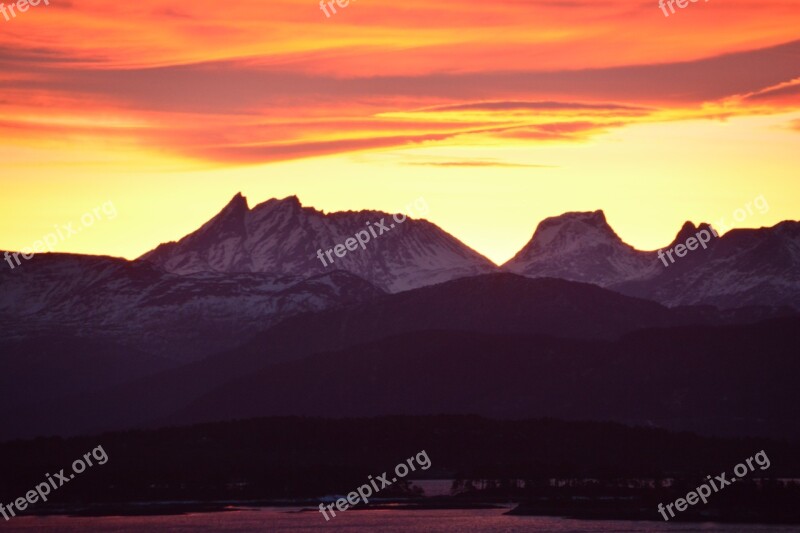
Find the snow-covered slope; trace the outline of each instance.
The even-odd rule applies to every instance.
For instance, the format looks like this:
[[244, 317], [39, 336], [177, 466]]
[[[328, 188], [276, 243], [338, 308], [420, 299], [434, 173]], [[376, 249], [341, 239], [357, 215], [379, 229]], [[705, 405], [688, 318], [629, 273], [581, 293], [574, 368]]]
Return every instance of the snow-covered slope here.
[[[623, 293], [655, 300], [670, 306], [681, 305], [708, 304], [724, 308], [738, 308], [752, 305], [775, 306], [788, 306], [800, 310], [800, 222], [784, 221], [771, 228], [749, 229], [735, 229], [716, 239], [712, 239], [707, 250], [699, 249], [690, 252], [666, 268], [660, 261], [657, 275], [644, 280], [632, 280], [608, 287]], [[685, 238], [679, 238], [670, 247], [680, 242], [685, 242]]]
[[[458, 278], [497, 271], [497, 266], [430, 222], [408, 218], [399, 224], [388, 214], [376, 211], [340, 212], [327, 214], [301, 205], [296, 197], [270, 200], [250, 209], [245, 198], [237, 194], [221, 212], [196, 231], [177, 242], [163, 244], [141, 257], [173, 273], [192, 274], [203, 272], [220, 272], [229, 273], [258, 272], [277, 276], [290, 275], [310, 276], [338, 269], [346, 270], [388, 291], [397, 292]], [[317, 255], [318, 250], [325, 252], [382, 220], [389, 230], [341, 257], [333, 256], [333, 265], [326, 259], [324, 265]]]
[[219, 350], [237, 345], [252, 335], [289, 316], [372, 299], [384, 293], [371, 284], [346, 272], [336, 271], [306, 279], [299, 276], [279, 276], [257, 273], [225, 274], [209, 272], [181, 276], [165, 272], [151, 263], [104, 257], [61, 254], [39, 254], [14, 270], [0, 268], [0, 339], [16, 340], [57, 333], [65, 333], [83, 338], [108, 339], [177, 361], [195, 359]]
[[[531, 240], [518, 254], [504, 265], [502, 269], [531, 277], [553, 277], [588, 282], [630, 295], [651, 299], [670, 306], [709, 304], [724, 308], [755, 306], [790, 306], [800, 310], [800, 222], [786, 221], [771, 228], [733, 230], [721, 237], [712, 237], [705, 248], [700, 247], [664, 264], [657, 251], [640, 251], [623, 242], [608, 224], [602, 211], [569, 213], [541, 221]], [[662, 250], [671, 250], [703, 230], [712, 231], [709, 225], [686, 222], [673, 241]]]
[[527, 245], [502, 267], [505, 270], [530, 277], [553, 277], [596, 284], [604, 287], [627, 280], [654, 274], [657, 270], [653, 253], [638, 251], [622, 241], [608, 224], [602, 211], [589, 212], [572, 212], [546, 219], [539, 224], [532, 238]]

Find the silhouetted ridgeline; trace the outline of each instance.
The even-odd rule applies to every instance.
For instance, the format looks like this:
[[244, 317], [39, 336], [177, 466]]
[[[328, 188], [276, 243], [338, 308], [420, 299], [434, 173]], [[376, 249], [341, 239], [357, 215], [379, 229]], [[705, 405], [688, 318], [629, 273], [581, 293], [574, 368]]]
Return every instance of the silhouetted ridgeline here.
[[110, 458], [105, 465], [93, 467], [51, 495], [54, 502], [107, 502], [178, 499], [298, 499], [345, 493], [363, 483], [367, 476], [389, 471], [399, 462], [424, 449], [432, 461], [432, 468], [420, 474], [433, 479], [525, 479], [531, 491], [551, 477], [612, 480], [622, 478], [696, 478], [725, 471], [763, 449], [768, 454], [772, 467], [753, 476], [777, 478], [800, 477], [800, 444], [759, 439], [720, 439], [605, 423], [565, 422], [552, 420], [500, 421], [468, 416], [432, 416], [329, 420], [306, 418], [269, 418], [146, 431], [122, 432], [68, 439], [46, 438], [0, 444], [0, 502], [17, 498], [60, 469], [68, 471], [72, 462], [94, 446], [102, 445]]

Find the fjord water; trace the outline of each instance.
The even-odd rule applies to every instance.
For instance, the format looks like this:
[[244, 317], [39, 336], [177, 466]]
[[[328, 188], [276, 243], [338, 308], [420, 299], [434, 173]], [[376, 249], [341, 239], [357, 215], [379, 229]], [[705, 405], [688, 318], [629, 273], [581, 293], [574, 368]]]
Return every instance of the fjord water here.
[[95, 531], [125, 533], [145, 531], [168, 531], [172, 532], [213, 531], [244, 533], [271, 531], [277, 532], [310, 533], [319, 531], [405, 533], [517, 533], [537, 531], [562, 533], [661, 532], [786, 533], [798, 530], [791, 526], [722, 524], [710, 523], [695, 524], [633, 521], [608, 521], [578, 520], [550, 517], [505, 516], [506, 509], [476, 510], [440, 510], [430, 511], [392, 510], [346, 511], [327, 523], [319, 512], [283, 508], [240, 509], [228, 512], [174, 516], [75, 518], [61, 516], [16, 518], [4, 524], [2, 530], [17, 532], [78, 532]]

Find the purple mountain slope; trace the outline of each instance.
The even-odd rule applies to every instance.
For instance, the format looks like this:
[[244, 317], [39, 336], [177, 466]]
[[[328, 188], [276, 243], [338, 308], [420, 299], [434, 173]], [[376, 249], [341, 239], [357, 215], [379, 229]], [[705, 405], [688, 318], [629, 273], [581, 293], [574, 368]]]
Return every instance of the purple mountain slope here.
[[704, 247], [697, 243], [680, 257], [673, 251], [671, 260], [667, 255], [659, 256], [658, 251], [640, 251], [623, 242], [608, 224], [602, 211], [567, 214], [542, 220], [528, 244], [513, 258], [503, 265], [501, 269], [530, 277], [554, 277], [591, 283], [631, 295], [654, 300], [669, 306], [690, 305], [713, 305], [724, 308], [755, 306], [788, 306], [800, 310], [800, 222], [786, 221], [769, 228], [733, 230], [720, 237], [715, 237], [710, 225], [686, 222], [672, 242], [664, 250], [670, 250], [703, 232], [708, 242]]
[[623, 281], [656, 274], [658, 265], [654, 262], [655, 254], [636, 250], [622, 241], [608, 224], [602, 211], [589, 212], [573, 212], [546, 219], [540, 223], [528, 244], [503, 266], [504, 270], [531, 277], [555, 277], [576, 281], [588, 282], [605, 287]]
[[367, 282], [346, 272], [336, 271], [306, 279], [296, 276], [277, 276], [259, 273], [224, 274], [211, 272], [183, 275], [167, 273], [150, 263], [105, 257], [58, 254], [40, 254], [14, 270], [0, 268], [0, 340], [16, 341], [56, 334], [67, 334], [80, 338], [113, 341], [174, 362], [185, 362], [241, 343], [248, 337], [290, 316], [373, 299], [384, 293]]

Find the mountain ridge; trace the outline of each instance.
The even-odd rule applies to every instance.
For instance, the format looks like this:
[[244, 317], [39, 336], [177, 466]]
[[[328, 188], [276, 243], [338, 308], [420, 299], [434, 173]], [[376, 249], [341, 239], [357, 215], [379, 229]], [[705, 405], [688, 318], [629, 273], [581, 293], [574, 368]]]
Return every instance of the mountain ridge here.
[[[366, 230], [370, 225], [393, 216], [380, 211], [366, 210], [325, 213], [312, 207], [304, 207], [296, 196], [268, 200], [248, 209], [246, 199], [239, 193], [215, 216], [195, 231], [177, 241], [162, 244], [138, 258], [156, 264], [170, 272], [184, 274], [206, 271], [227, 272], [266, 272], [278, 275], [300, 272], [309, 275], [330, 271], [332, 266], [348, 271], [385, 290], [395, 292], [433, 283], [495, 271], [496, 265], [431, 222], [409, 218], [384, 223], [391, 228], [388, 235], [376, 234], [373, 238]], [[359, 232], [365, 232], [369, 241], [341, 256], [337, 255], [332, 265], [318, 259], [318, 250], [330, 250], [354, 237]]]
[[[669, 245], [662, 249], [651, 251], [637, 250], [623, 241], [607, 223], [603, 211], [573, 212], [546, 219], [539, 224], [529, 242], [511, 259], [502, 265], [500, 269], [531, 277], [554, 277], [591, 283], [633, 296], [649, 299], [672, 307], [684, 305], [713, 305], [724, 308], [755, 306], [789, 306], [800, 310], [800, 221], [783, 221], [769, 228], [749, 229], [733, 229], [720, 236], [709, 223], [685, 222]], [[680, 245], [686, 248], [694, 241], [682, 255], [671, 254]]]
[[[180, 240], [162, 244], [139, 258], [153, 262], [170, 272], [181, 274], [201, 272], [255, 272], [316, 274], [334, 266], [355, 274], [386, 291], [399, 292], [465, 277], [505, 271], [533, 278], [550, 277], [589, 283], [671, 306], [709, 304], [728, 308], [767, 305], [800, 307], [800, 232], [795, 230], [799, 222], [785, 221], [768, 228], [754, 230], [734, 229], [721, 236], [707, 223], [685, 222], [665, 249], [648, 251], [639, 250], [628, 244], [609, 226], [604, 211], [572, 211], [540, 220], [530, 240], [510, 260], [498, 266], [429, 221], [408, 219], [394, 234], [373, 239], [361, 248], [346, 251], [344, 257], [316, 258], [340, 245], [370, 224], [391, 215], [373, 210], [329, 212], [303, 206], [297, 196], [268, 200], [250, 208], [245, 197], [239, 192], [216, 216]], [[683, 256], [662, 255], [702, 233], [705, 241]], [[788, 267], [778, 271], [773, 268], [775, 259]], [[760, 249], [762, 258], [757, 258], [751, 249]], [[719, 278], [727, 279], [728, 286], [720, 285]], [[743, 255], [749, 258], [744, 264], [738, 260]], [[761, 246], [769, 240], [771, 247]]]

